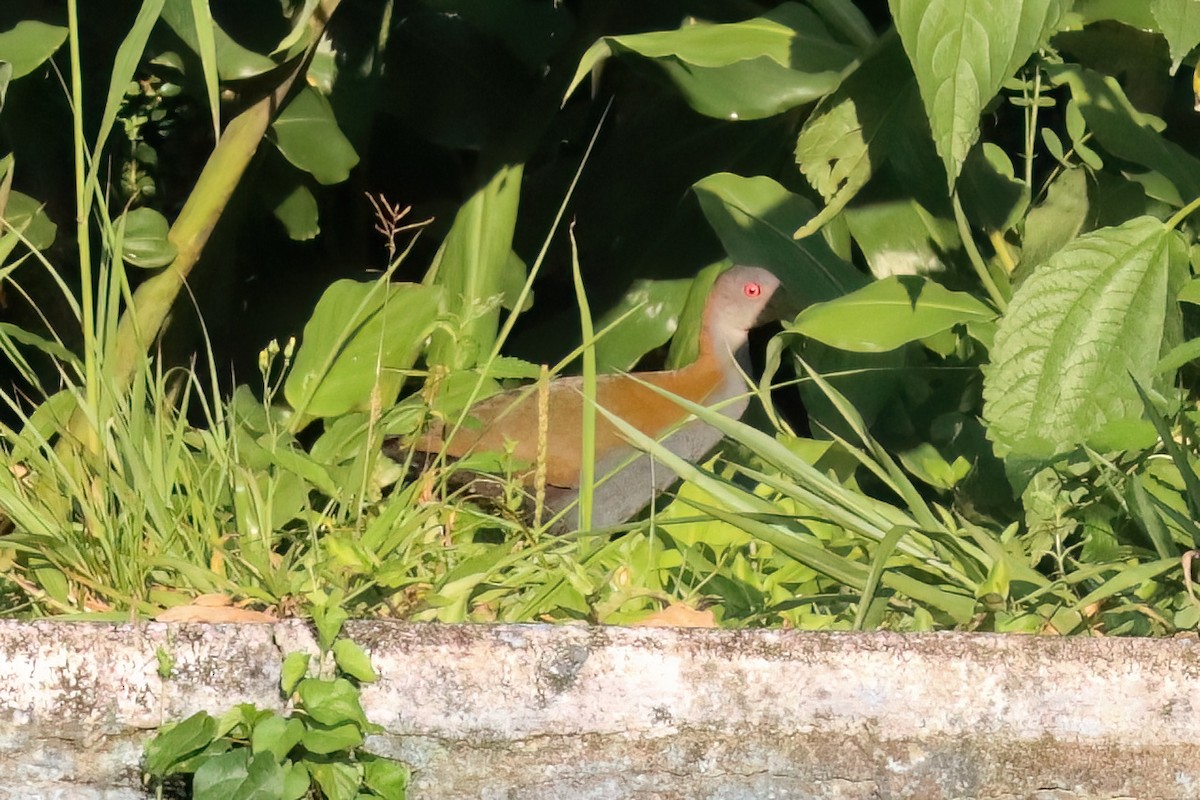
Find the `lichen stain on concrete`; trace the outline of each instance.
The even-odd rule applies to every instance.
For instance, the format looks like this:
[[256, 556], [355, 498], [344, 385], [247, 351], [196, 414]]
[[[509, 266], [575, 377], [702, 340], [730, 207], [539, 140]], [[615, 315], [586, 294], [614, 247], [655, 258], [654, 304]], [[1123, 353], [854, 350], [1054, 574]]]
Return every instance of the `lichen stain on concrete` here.
[[538, 668], [536, 676], [539, 699], [543, 705], [553, 701], [555, 697], [570, 690], [578, 681], [580, 673], [590, 656], [590, 648], [584, 645], [566, 642], [551, 645], [538, 654]]

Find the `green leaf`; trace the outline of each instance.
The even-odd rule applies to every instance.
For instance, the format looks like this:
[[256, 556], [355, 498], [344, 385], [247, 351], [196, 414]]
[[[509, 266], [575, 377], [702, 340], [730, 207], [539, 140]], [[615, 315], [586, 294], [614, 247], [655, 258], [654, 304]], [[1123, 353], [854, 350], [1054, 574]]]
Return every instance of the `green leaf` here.
[[813, 216], [814, 208], [808, 200], [787, 190], [770, 178], [760, 176], [748, 178], [728, 173], [718, 173], [704, 178], [693, 186], [705, 216], [719, 237], [726, 252], [735, 263], [757, 265], [770, 269], [781, 277], [790, 298], [799, 305], [831, 299], [863, 286], [868, 278], [833, 253], [823, 239], [811, 237], [797, 242], [791, 235]]
[[[220, 26], [209, 19], [216, 58], [217, 76], [222, 80], [242, 80], [264, 74], [279, 66], [276, 62], [264, 54], [248, 49], [237, 42]], [[204, 61], [203, 52], [208, 52], [209, 44], [201, 44], [193, 0], [166, 0], [162, 13], [162, 19], [179, 38]], [[272, 16], [279, 18], [279, 7], [272, 11], [268, 6], [264, 5], [257, 8], [247, 6], [246, 11], [254, 15], [250, 18], [263, 30], [269, 29]]]
[[281, 692], [288, 698], [292, 695], [300, 681], [306, 676], [311, 659], [311, 654], [300, 651], [295, 651], [286, 656], [282, 665], [280, 683]]
[[277, 714], [273, 714], [254, 725], [250, 738], [251, 748], [254, 753], [267, 752], [274, 756], [276, 761], [282, 763], [289, 753], [302, 739], [305, 729], [303, 723], [297, 719], [289, 719]]
[[311, 787], [311, 778], [307, 764], [303, 762], [284, 764], [284, 787], [280, 800], [300, 800], [309, 796], [309, 791]]
[[1055, 29], [1070, 3], [1064, 0], [888, 0], [892, 16], [914, 70], [938, 151], [943, 159], [951, 189], [977, 136], [980, 113], [1010, 77]]
[[45, 205], [32, 197], [17, 191], [11, 191], [3, 211], [3, 216], [5, 223], [22, 234], [32, 247], [41, 250], [48, 248], [55, 240], [58, 228], [45, 212]]
[[178, 252], [176, 247], [168, 238], [169, 224], [165, 217], [154, 209], [144, 207], [132, 210], [124, 214], [118, 223], [119, 228], [123, 223], [121, 242], [122, 248], [122, 258], [128, 263], [141, 268], [154, 269], [166, 266], [173, 261]]
[[423, 347], [439, 311], [440, 293], [438, 287], [343, 280], [332, 283], [322, 296], [304, 329], [303, 339], [284, 385], [284, 396], [298, 413], [316, 416], [336, 416], [354, 410], [368, 410], [375, 390], [383, 407], [394, 402], [404, 377], [398, 372], [409, 368]]
[[1082, 167], [1063, 171], [1048, 187], [1045, 200], [1032, 209], [1026, 218], [1019, 267], [1024, 275], [1047, 259], [1076, 237], [1083, 228], [1089, 209], [1086, 172]]
[[860, 352], [885, 352], [949, 329], [963, 322], [992, 320], [997, 314], [981, 301], [966, 293], [950, 291], [930, 280], [916, 276], [893, 276], [876, 282], [835, 300], [814, 304], [801, 312], [789, 329], [841, 349]]
[[1158, 359], [1168, 314], [1169, 273], [1180, 268], [1186, 255], [1177, 235], [1156, 219], [1140, 216], [1116, 228], [1104, 228], [1077, 238], [1035, 270], [1017, 291], [997, 330], [991, 365], [985, 368], [984, 415], [998, 455], [1004, 458], [1012, 476], [1083, 443], [1109, 423], [1141, 418], [1142, 405], [1130, 376], [1147, 383]]
[[677, 329], [680, 315], [688, 297], [692, 280], [656, 280], [638, 279], [617, 303], [596, 322], [596, 329], [604, 332], [596, 343], [597, 370], [601, 373], [632, 369], [644, 355], [668, 342]]
[[856, 55], [854, 49], [832, 39], [817, 13], [797, 3], [784, 3], [762, 17], [735, 23], [717, 25], [694, 22], [676, 30], [601, 38], [585, 53], [566, 93], [568, 98], [588, 75], [604, 60], [614, 55], [647, 59], [660, 68], [696, 111], [722, 119], [754, 119], [767, 117], [821, 97], [833, 90]]
[[369, 657], [363, 649], [356, 643], [347, 639], [339, 639], [333, 642], [332, 650], [338, 669], [363, 683], [375, 682], [379, 679], [373, 668]]
[[347, 179], [350, 171], [358, 162], [359, 158], [353, 147], [341, 130], [325, 97], [310, 87], [305, 87], [283, 108], [272, 124], [269, 136], [286, 159], [295, 166], [311, 174], [319, 183], [327, 185], [339, 183]]
[[324, 725], [334, 726], [349, 722], [362, 726], [366, 725], [366, 719], [360, 701], [360, 694], [358, 688], [348, 680], [341, 678], [326, 680], [306, 678], [298, 685], [296, 691], [306, 713], [316, 721]]
[[917, 84], [898, 37], [892, 33], [880, 40], [878, 45], [834, 93], [823, 99], [814, 113], [810, 115], [800, 133], [795, 150], [796, 162], [808, 181], [825, 199], [827, 206], [796, 233], [798, 239], [817, 230], [847, 205], [897, 147], [920, 146], [909, 142], [915, 136], [927, 135], [922, 124], [913, 124], [914, 116], [921, 114]]
[[340, 594], [335, 594], [324, 602], [316, 604], [313, 609], [313, 620], [317, 630], [319, 644], [323, 652], [329, 650], [340, 633], [343, 625], [350, 616], [340, 602], [341, 598]]
[[1169, 45], [1172, 62], [1170, 71], [1173, 76], [1183, 60], [1200, 41], [1200, 4], [1193, 0], [1150, 0], [1150, 9], [1159, 28]]
[[277, 155], [271, 153], [263, 161], [261, 179], [254, 184], [262, 194], [264, 202], [284, 227], [289, 238], [295, 241], [305, 241], [313, 239], [320, 233], [319, 212], [316, 199], [309, 185], [313, 178], [293, 168]]
[[1165, 138], [1154, 129], [1151, 118], [1135, 109], [1116, 79], [1075, 65], [1068, 64], [1046, 69], [1056, 85], [1066, 84], [1096, 141], [1113, 155], [1157, 172], [1176, 187], [1180, 197], [1188, 200], [1200, 196], [1200, 160], [1179, 145]]
[[934, 215], [914, 199], [907, 198], [860, 204], [846, 210], [843, 215], [850, 232], [875, 276], [882, 278], [894, 275], [927, 275], [945, 271], [944, 255], [962, 248], [955, 222]]
[[192, 788], [194, 800], [277, 800], [283, 793], [284, 771], [269, 753], [259, 753], [252, 756], [247, 748], [238, 748], [206, 760], [197, 769], [193, 778]]
[[342, 762], [335, 761], [331, 762], [311, 762], [307, 764], [311, 777], [318, 784], [326, 800], [353, 800], [357, 795], [361, 783], [357, 769], [353, 764]]
[[963, 165], [958, 187], [964, 209], [973, 223], [990, 232], [1005, 232], [1016, 226], [1024, 216], [1029, 204], [1029, 190], [1024, 183], [1015, 178], [1012, 164], [1004, 150], [991, 142], [985, 142], [970, 151]]
[[0, 60], [9, 63], [12, 69], [10, 79], [17, 79], [30, 73], [51, 58], [67, 38], [68, 30], [65, 26], [52, 25], [38, 20], [26, 19], [16, 23], [14, 27], [0, 33]]
[[359, 759], [364, 768], [363, 783], [373, 792], [386, 800], [404, 800], [412, 773], [407, 766], [392, 759], [364, 753]]
[[499, 308], [495, 301], [505, 294], [507, 274], [511, 268], [513, 238], [519, 208], [523, 166], [517, 165], [501, 169], [460, 208], [431, 268], [438, 284], [445, 288], [447, 300], [458, 317], [454, 333], [443, 330], [434, 335], [427, 358], [430, 364], [462, 369], [474, 366], [492, 347], [498, 330]]
[[149, 775], [163, 777], [172, 774], [177, 765], [210, 745], [216, 736], [217, 730], [217, 721], [206, 712], [198, 712], [191, 716], [160, 731], [145, 747], [145, 770]]
[[312, 724], [306, 728], [302, 742], [305, 749], [312, 753], [319, 755], [325, 755], [351, 750], [362, 745], [364, 741], [362, 726], [352, 722], [346, 722], [341, 724], [331, 725]]

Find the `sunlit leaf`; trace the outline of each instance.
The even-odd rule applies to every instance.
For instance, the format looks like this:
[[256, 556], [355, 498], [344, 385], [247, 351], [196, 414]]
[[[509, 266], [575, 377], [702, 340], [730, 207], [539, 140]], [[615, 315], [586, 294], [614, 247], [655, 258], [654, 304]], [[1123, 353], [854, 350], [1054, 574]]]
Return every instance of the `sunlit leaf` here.
[[373, 392], [378, 391], [378, 402], [388, 405], [394, 400], [404, 379], [400, 371], [409, 368], [424, 345], [439, 311], [440, 293], [437, 287], [342, 280], [334, 283], [326, 290], [305, 327], [302, 341], [284, 386], [284, 395], [295, 410], [315, 416], [333, 416], [353, 410], [365, 410], [371, 405]]
[[1063, 0], [888, 0], [892, 16], [914, 70], [938, 151], [943, 159], [952, 188], [968, 153], [978, 136], [980, 114], [1004, 83], [1054, 30], [1070, 3]]
[[1186, 255], [1178, 236], [1156, 219], [1144, 217], [1078, 237], [1045, 262], [1019, 287], [997, 331], [990, 367], [985, 368], [984, 415], [998, 454], [1005, 458], [1011, 472], [1020, 473], [1086, 441], [1109, 424], [1142, 417], [1142, 405], [1130, 376], [1148, 384], [1159, 355], [1168, 314], [1168, 285], [1171, 271], [1181, 269]]
[[1200, 4], [1192, 0], [1150, 0], [1150, 9], [1163, 35], [1169, 44], [1172, 61], [1171, 74], [1175, 73], [1185, 57], [1200, 43]]
[[951, 291], [930, 280], [915, 276], [896, 276], [877, 281], [840, 298], [810, 306], [797, 317], [790, 329], [835, 347], [860, 352], [885, 352], [967, 322], [989, 320], [995, 317], [995, 311], [969, 294]]
[[54, 54], [67, 38], [68, 30], [65, 26], [59, 26], [32, 19], [18, 21], [12, 28], [0, 33], [0, 60], [11, 65], [11, 79], [17, 79], [32, 72], [49, 59]]
[[284, 107], [272, 124], [270, 136], [284, 157], [295, 166], [308, 172], [321, 184], [335, 184], [344, 181], [359, 159], [352, 145], [340, 129], [327, 100], [314, 89], [305, 87]]
[[816, 13], [797, 3], [784, 3], [761, 17], [741, 22], [717, 25], [693, 22], [677, 30], [607, 37], [599, 40], [585, 53], [568, 90], [567, 97], [604, 60], [614, 55], [646, 59], [660, 67], [697, 112], [724, 119], [752, 119], [774, 115], [794, 106], [817, 99], [833, 90], [856, 55], [855, 50], [833, 39]]
[[906, 147], [913, 136], [926, 135], [922, 124], [914, 124], [914, 112], [921, 114], [917, 84], [898, 38], [891, 35], [881, 39], [878, 46], [838, 88], [834, 93], [823, 99], [814, 113], [807, 120], [798, 138], [795, 153], [797, 163], [808, 181], [825, 199], [827, 206], [796, 233], [799, 238], [814, 232], [846, 206], [897, 147]]

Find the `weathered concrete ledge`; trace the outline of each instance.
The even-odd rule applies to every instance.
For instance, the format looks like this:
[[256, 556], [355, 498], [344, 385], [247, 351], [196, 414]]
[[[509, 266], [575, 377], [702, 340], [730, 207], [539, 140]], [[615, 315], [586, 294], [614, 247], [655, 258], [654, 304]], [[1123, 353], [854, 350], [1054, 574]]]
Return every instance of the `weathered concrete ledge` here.
[[[363, 690], [368, 716], [387, 731], [369, 742], [374, 750], [406, 760], [415, 768], [415, 798], [970, 798], [1200, 798], [1200, 643], [1193, 639], [1160, 640], [1035, 638], [953, 634], [911, 635], [522, 626], [438, 626], [364, 622], [347, 625], [347, 633], [369, 650], [382, 681]], [[217, 714], [238, 701], [278, 707], [277, 679], [281, 657], [295, 649], [316, 649], [305, 625], [132, 625], [0, 622], [0, 798], [142, 799], [138, 765], [142, 745], [159, 723], [205, 709]], [[170, 677], [160, 678], [158, 652], [174, 659]]]

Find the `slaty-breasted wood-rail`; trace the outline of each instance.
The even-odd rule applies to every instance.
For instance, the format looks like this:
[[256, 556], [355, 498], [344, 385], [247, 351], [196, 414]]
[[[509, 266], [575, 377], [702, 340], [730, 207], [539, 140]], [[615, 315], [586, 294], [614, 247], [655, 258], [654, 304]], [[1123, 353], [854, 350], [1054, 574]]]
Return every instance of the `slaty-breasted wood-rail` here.
[[[597, 376], [596, 404], [662, 443], [674, 453], [696, 463], [723, 438], [718, 430], [693, 418], [671, 398], [658, 394], [645, 383], [705, 406], [719, 405], [720, 412], [738, 419], [749, 405], [745, 374], [749, 370], [748, 331], [762, 324], [781, 318], [782, 291], [777, 276], [759, 267], [736, 266], [719, 275], [706, 301], [697, 360], [681, 369]], [[561, 377], [548, 382], [548, 401], [540, 402], [537, 388], [524, 387], [494, 395], [471, 407], [467, 422], [454, 431], [440, 424], [413, 440], [388, 443], [394, 455], [408, 447], [424, 455], [441, 453], [456, 459], [473, 452], [510, 453], [523, 468], [516, 477], [532, 489], [540, 458], [544, 462], [546, 509], [551, 516], [577, 500], [581, 478], [583, 399], [581, 377]], [[676, 474], [644, 453], [635, 450], [602, 413], [597, 412], [595, 436], [595, 485], [592, 524], [598, 528], [619, 524], [638, 512], [677, 478]], [[574, 507], [552, 529], [561, 532], [578, 527]]]

